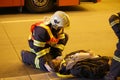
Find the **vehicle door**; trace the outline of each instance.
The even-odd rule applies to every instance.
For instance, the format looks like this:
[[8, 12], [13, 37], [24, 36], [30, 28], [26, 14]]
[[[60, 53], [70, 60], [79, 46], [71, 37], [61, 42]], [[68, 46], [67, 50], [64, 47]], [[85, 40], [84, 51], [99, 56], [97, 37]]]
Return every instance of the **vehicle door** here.
[[0, 3], [0, 7], [7, 7], [12, 5], [13, 0], [1, 0]]

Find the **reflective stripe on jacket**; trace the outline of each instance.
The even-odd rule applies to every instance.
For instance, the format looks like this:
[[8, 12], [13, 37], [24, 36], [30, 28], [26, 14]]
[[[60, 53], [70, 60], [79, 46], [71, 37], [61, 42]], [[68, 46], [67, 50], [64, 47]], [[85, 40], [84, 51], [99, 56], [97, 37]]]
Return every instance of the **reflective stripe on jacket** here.
[[[63, 50], [64, 49], [64, 45], [60, 43], [57, 42], [60, 40], [65, 39], [65, 35], [66, 34], [62, 33], [62, 29], [57, 33], [59, 34], [58, 38], [55, 38], [52, 33], [49, 27], [49, 26], [44, 25], [42, 21], [41, 22], [34, 24], [31, 26], [31, 36], [30, 34], [29, 39], [32, 39], [34, 41], [34, 45], [38, 47], [45, 47], [45, 45], [46, 43], [50, 45], [55, 47], [56, 48], [60, 48], [58, 49]], [[37, 40], [36, 41], [32, 35], [32, 33], [34, 29], [37, 25], [38, 26], [44, 28], [48, 33], [50, 37], [50, 40], [46, 42], [41, 42]]]
[[[37, 23], [33, 25], [32, 24], [31, 32], [33, 32], [34, 28], [37, 26], [44, 28], [48, 33], [50, 37], [50, 40], [46, 42], [49, 43], [53, 44], [51, 43], [56, 44], [57, 44], [59, 40], [60, 39], [55, 38], [52, 33], [49, 27], [43, 24], [43, 22], [39, 22], [41, 23]], [[33, 41], [34, 39], [34, 37], [32, 36]], [[61, 34], [61, 36], [62, 36], [62, 35]], [[38, 44], [39, 46], [39, 43]]]

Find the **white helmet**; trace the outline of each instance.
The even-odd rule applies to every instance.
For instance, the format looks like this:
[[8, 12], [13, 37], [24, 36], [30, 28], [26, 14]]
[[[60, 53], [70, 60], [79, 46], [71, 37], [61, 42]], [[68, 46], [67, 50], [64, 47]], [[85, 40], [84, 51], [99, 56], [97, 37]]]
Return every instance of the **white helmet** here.
[[51, 16], [50, 21], [51, 25], [52, 23], [52, 27], [56, 29], [57, 28], [68, 27], [70, 24], [69, 17], [65, 12], [61, 11], [57, 11]]

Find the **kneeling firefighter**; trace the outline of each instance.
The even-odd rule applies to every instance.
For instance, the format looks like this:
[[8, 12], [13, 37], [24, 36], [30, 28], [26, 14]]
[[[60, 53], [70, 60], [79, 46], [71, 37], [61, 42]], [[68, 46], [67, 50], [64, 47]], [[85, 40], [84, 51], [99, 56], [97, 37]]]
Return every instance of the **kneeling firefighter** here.
[[36, 68], [42, 69], [42, 70], [46, 71], [50, 71], [51, 69], [52, 68], [48, 65], [52, 65], [51, 60], [56, 58], [57, 57], [62, 55], [62, 51], [64, 50], [64, 46], [65, 46], [68, 40], [68, 36], [65, 32], [64, 34], [64, 28], [69, 26], [70, 24], [69, 17], [65, 12], [61, 11], [56, 11], [50, 18], [48, 21], [43, 21], [36, 23], [31, 26], [31, 35], [29, 37], [29, 41], [28, 39], [29, 45], [31, 49], [30, 51], [22, 50], [21, 53], [22, 61], [27, 64], [32, 65]]

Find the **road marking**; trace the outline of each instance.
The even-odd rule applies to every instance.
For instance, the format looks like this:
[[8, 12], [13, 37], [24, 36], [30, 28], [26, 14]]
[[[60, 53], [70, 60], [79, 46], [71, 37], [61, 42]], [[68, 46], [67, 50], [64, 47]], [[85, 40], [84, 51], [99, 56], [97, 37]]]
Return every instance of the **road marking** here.
[[19, 20], [7, 21], [1, 21], [0, 23], [14, 23], [19, 22], [23, 22], [36, 21], [41, 21], [43, 19], [32, 19], [30, 20]]

